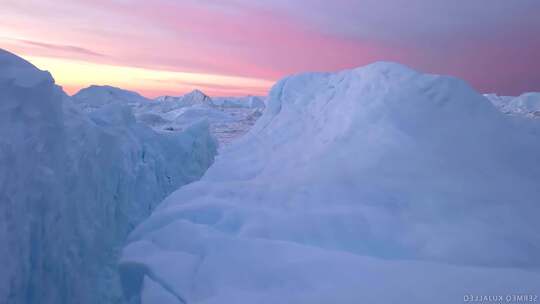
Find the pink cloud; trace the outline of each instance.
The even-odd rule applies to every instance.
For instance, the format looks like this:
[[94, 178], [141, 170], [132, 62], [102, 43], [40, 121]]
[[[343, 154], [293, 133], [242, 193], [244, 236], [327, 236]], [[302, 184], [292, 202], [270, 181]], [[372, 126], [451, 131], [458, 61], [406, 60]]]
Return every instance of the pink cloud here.
[[[338, 0], [336, 5], [331, 7], [324, 1], [311, 2], [313, 10], [309, 13], [298, 11], [298, 7], [310, 7], [308, 2], [290, 4], [284, 1], [258, 3], [242, 0], [223, 2], [199, 0], [165, 1], [116, 1], [92, 0], [43, 2], [34, 0], [21, 0], [5, 7], [8, 12], [0, 23], [0, 28], [13, 30], [13, 38], [37, 42], [33, 44], [23, 43], [11, 47], [31, 55], [61, 56], [94, 62], [156, 69], [250, 77], [274, 80], [291, 73], [318, 70], [335, 70], [363, 65], [378, 60], [398, 61], [427, 71], [459, 76], [471, 82], [480, 90], [515, 94], [520, 90], [540, 90], [540, 76], [536, 73], [540, 49], [539, 30], [535, 29], [530, 10], [513, 6], [512, 11], [522, 16], [523, 22], [505, 17], [494, 32], [485, 32], [499, 23], [488, 18], [471, 20], [471, 16], [461, 15], [459, 7], [452, 11], [452, 19], [429, 16], [425, 17], [416, 11], [403, 11], [403, 20], [417, 19], [419, 25], [400, 24], [400, 15], [377, 2]], [[473, 16], [488, 16], [492, 6], [499, 17], [505, 12], [500, 1], [486, 9], [473, 5]], [[449, 9], [420, 0], [414, 0], [414, 7], [433, 9], [437, 14]], [[391, 19], [370, 15], [363, 7], [372, 8], [374, 12], [389, 12]], [[105, 55], [93, 57], [92, 52]], [[77, 51], [69, 46], [90, 52]]]

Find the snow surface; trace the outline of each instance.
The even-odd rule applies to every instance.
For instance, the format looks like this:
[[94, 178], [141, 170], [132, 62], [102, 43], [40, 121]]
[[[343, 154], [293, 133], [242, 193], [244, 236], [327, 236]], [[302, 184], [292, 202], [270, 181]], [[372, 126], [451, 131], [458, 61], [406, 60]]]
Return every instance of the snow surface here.
[[[207, 123], [194, 124], [184, 132], [161, 134], [136, 121], [129, 106], [110, 101], [109, 95], [103, 94], [104, 100], [87, 100], [101, 104], [89, 113], [85, 113], [57, 86], [49, 73], [41, 71], [22, 59], [0, 49], [0, 266], [0, 303], [83, 303], [124, 303], [117, 268], [118, 254], [129, 232], [146, 217], [163, 198], [182, 185], [199, 179], [212, 162], [216, 151], [216, 143], [211, 137]], [[131, 101], [140, 97], [120, 92]], [[106, 88], [115, 94], [120, 91]], [[82, 91], [77, 98], [85, 95]]]
[[540, 118], [540, 93], [534, 92], [528, 92], [530, 93], [525, 93], [517, 97], [507, 96], [499, 96], [495, 94], [485, 94], [484, 96], [488, 98], [500, 111], [507, 114], [516, 115], [532, 118]]
[[531, 121], [513, 120], [497, 111], [486, 99], [460, 80], [449, 77], [423, 74], [394, 63], [377, 63], [361, 68], [335, 73], [309, 73], [284, 78], [273, 87], [264, 113], [247, 135], [225, 148], [201, 180], [181, 188], [165, 199], [149, 218], [134, 230], [123, 252], [120, 267], [125, 296], [135, 303], [317, 303], [461, 303], [466, 295], [540, 294], [540, 224], [538, 220], [540, 189], [540, 146], [538, 125]]

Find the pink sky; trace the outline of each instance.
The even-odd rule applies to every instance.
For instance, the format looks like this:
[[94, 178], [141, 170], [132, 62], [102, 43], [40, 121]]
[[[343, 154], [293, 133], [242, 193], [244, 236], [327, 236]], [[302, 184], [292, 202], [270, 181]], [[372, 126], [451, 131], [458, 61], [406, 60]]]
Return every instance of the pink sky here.
[[360, 66], [379, 60], [397, 61], [427, 72], [449, 74], [465, 79], [480, 91], [514, 95], [526, 91], [540, 91], [540, 1], [532, 0], [511, 1], [503, 0], [452, 1], [406, 0], [343, 0], [327, 1], [319, 0], [275, 1], [164, 0], [151, 1], [133, 0], [4, 0], [0, 14], [0, 46], [32, 61], [40, 68], [50, 70], [60, 84], [70, 93], [90, 84], [108, 84], [138, 91], [152, 97], [165, 94], [178, 95], [197, 88], [213, 95], [265, 94], [274, 81], [289, 74], [307, 71], [331, 71]]

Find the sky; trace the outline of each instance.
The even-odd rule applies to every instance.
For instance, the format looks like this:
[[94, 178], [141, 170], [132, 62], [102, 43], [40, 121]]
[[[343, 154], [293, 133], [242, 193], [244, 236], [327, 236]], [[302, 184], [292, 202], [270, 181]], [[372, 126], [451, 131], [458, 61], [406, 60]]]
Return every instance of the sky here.
[[464, 79], [481, 92], [493, 92], [503, 95], [515, 95], [528, 91], [540, 91], [540, 0], [251, 0], [0, 0], [0, 46], [23, 57], [42, 69], [51, 71], [58, 84], [71, 94], [91, 84], [110, 85], [137, 91], [149, 97], [164, 95], [180, 95], [197, 88], [212, 96], [265, 95], [276, 80], [291, 74], [309, 71], [333, 71], [361, 66], [377, 61], [395, 61], [425, 72], [451, 75]]

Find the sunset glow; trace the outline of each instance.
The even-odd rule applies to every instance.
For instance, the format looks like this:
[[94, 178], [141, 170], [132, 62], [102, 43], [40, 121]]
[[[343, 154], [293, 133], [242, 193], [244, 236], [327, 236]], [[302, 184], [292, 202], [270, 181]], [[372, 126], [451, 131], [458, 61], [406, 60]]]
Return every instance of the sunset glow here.
[[531, 0], [515, 1], [458, 1], [460, 5], [450, 1], [435, 3], [429, 0], [394, 0], [379, 2], [371, 0], [305, 1], [256, 1], [238, 0], [230, 1], [194, 0], [172, 1], [81, 0], [73, 1], [5, 0], [0, 13], [0, 46], [25, 57], [42, 69], [50, 70], [58, 83], [71, 93], [90, 84], [105, 84], [136, 90], [150, 97], [166, 94], [178, 95], [197, 87], [211, 95], [265, 94], [275, 80], [289, 74], [305, 71], [330, 71], [360, 66], [379, 60], [396, 61], [430, 72], [454, 75], [468, 81], [480, 91], [513, 94], [540, 89], [540, 17], [540, 2]]
[[27, 59], [38, 67], [49, 70], [54, 76], [57, 82], [64, 85], [64, 89], [69, 93], [73, 94], [81, 88], [91, 84], [106, 85], [111, 85], [127, 89], [144, 92], [148, 95], [173, 94], [183, 91], [187, 91], [194, 87], [200, 88], [210, 94], [218, 94], [235, 95], [242, 94], [247, 89], [254, 94], [264, 95], [268, 87], [272, 85], [271, 81], [253, 78], [196, 73], [170, 71], [124, 66], [119, 66], [58, 58], [31, 56], [26, 56]]

